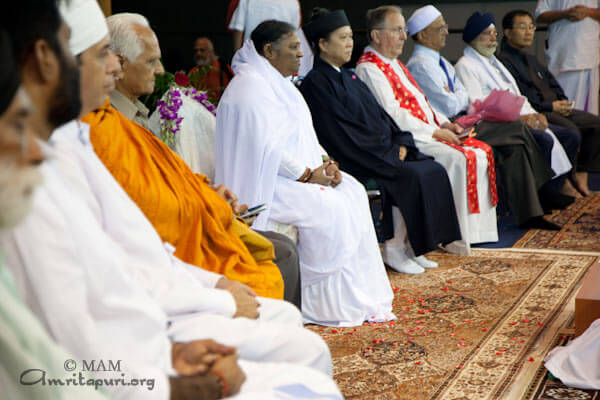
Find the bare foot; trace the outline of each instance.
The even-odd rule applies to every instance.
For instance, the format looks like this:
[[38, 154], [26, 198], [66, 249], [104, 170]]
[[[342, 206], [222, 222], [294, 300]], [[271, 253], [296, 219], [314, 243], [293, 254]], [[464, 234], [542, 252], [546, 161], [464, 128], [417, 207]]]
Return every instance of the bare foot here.
[[566, 179], [564, 184], [561, 190], [561, 193], [567, 195], [572, 196], [576, 198], [580, 198], [583, 197], [581, 193], [573, 187], [569, 179]]
[[577, 172], [575, 175], [575, 179], [573, 180], [573, 184], [574, 184], [576, 189], [584, 196], [588, 196], [591, 194], [588, 187], [588, 173], [586, 172]]

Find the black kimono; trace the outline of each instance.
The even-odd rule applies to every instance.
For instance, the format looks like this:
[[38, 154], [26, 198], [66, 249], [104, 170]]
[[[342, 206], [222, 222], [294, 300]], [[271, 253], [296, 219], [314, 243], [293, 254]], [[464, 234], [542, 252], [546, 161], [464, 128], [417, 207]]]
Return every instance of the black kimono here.
[[[405, 221], [410, 243], [416, 257], [436, 248], [440, 244], [445, 244], [462, 239], [449, 180], [443, 167], [432, 159], [419, 152], [414, 143], [412, 134], [401, 130], [376, 100], [366, 85], [353, 73], [344, 69], [339, 72], [316, 56], [314, 67], [301, 84], [300, 89], [311, 111], [314, 126], [320, 143], [333, 158], [340, 163], [340, 168], [363, 182], [373, 177], [382, 189], [384, 213], [387, 219], [385, 239], [393, 238], [393, 225], [391, 219], [391, 205], [399, 207]], [[407, 150], [405, 161], [399, 161], [400, 146], [405, 146]]]

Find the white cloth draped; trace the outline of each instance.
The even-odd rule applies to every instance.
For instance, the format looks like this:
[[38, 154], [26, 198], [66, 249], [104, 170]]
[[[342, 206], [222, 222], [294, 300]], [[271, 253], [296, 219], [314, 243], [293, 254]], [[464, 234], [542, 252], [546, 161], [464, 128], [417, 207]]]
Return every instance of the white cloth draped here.
[[477, 158], [477, 186], [480, 210], [478, 214], [470, 213], [468, 207], [466, 161], [465, 156], [460, 152], [438, 141], [431, 136], [439, 128], [434, 121], [434, 111], [438, 122], [442, 124], [449, 121], [444, 115], [430, 108], [426, 98], [410, 81], [396, 60], [391, 60], [385, 57], [372, 48], [368, 46], [364, 51], [373, 51], [385, 62], [390, 64], [408, 91], [414, 94], [429, 123], [424, 122], [410, 114], [409, 110], [402, 108], [399, 102], [395, 97], [394, 92], [383, 72], [374, 63], [362, 63], [357, 66], [356, 73], [369, 88], [379, 103], [390, 115], [401, 129], [412, 132], [418, 149], [425, 154], [431, 156], [445, 168], [451, 183], [462, 239], [447, 246], [447, 250], [463, 254], [469, 254], [471, 244], [485, 242], [496, 242], [498, 238], [495, 207], [492, 206], [489, 191], [489, 179], [487, 158], [485, 152], [479, 149], [469, 148], [474, 151]]
[[[178, 116], [183, 118], [180, 126], [180, 130], [175, 134], [174, 143], [169, 147], [180, 156], [195, 173], [203, 174], [213, 181], [214, 177], [214, 138], [216, 122], [215, 116], [202, 105], [195, 100], [187, 96], [181, 95], [182, 104], [178, 112]], [[157, 137], [161, 138], [160, 127], [160, 114], [157, 108], [150, 117], [148, 124], [149, 128]], [[165, 100], [166, 92], [162, 99]]]
[[584, 389], [600, 390], [600, 318], [591, 324], [590, 326], [582, 335], [570, 342], [565, 346], [558, 347], [549, 352], [544, 361], [544, 365], [552, 374], [563, 382], [566, 386]]
[[[470, 104], [478, 100], [483, 101], [494, 89], [507, 91], [518, 96], [522, 95], [514, 78], [502, 63], [493, 55], [489, 59], [483, 56], [470, 46], [467, 46], [464, 51], [464, 55], [458, 61], [455, 66], [456, 74], [468, 90]], [[551, 166], [557, 177], [566, 173], [572, 169], [572, 165], [564, 149], [554, 134], [549, 128], [544, 131], [551, 136], [554, 142], [551, 154]], [[538, 114], [525, 97], [525, 101], [521, 109], [521, 115]]]
[[303, 183], [278, 175], [284, 152], [306, 167], [315, 168], [322, 164], [321, 156], [327, 154], [317, 141], [309, 109], [299, 91], [261, 56], [256, 51], [252, 42], [248, 40], [242, 49], [236, 53], [232, 64], [236, 75], [224, 93], [217, 111], [217, 128], [215, 152], [216, 164], [216, 181], [223, 183], [237, 194], [241, 201], [253, 205], [267, 203], [270, 208], [258, 217], [254, 226], [258, 229], [266, 229], [273, 221], [297, 226], [299, 233], [298, 246], [302, 279], [302, 307], [305, 321], [335, 326], [352, 326], [360, 324], [366, 319], [385, 320], [395, 318], [391, 312], [392, 293], [380, 255], [364, 187], [349, 175], [343, 174], [343, 182], [335, 188]]

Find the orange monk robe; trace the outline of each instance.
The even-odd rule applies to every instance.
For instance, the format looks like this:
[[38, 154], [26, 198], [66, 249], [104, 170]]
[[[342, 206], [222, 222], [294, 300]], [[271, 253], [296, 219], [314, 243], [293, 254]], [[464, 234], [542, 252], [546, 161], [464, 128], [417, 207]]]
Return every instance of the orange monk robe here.
[[[103, 107], [87, 115], [82, 119], [91, 126], [90, 136], [96, 153], [111, 173], [151, 222], [163, 240], [175, 246], [177, 256], [184, 261], [223, 275], [230, 279], [247, 284], [261, 296], [282, 299], [284, 286], [279, 269], [273, 262], [274, 252], [272, 243], [234, 218], [231, 208], [209, 185], [206, 176], [194, 174], [185, 162], [149, 131], [123, 116], [107, 102]], [[249, 252], [250, 247], [255, 257]]]

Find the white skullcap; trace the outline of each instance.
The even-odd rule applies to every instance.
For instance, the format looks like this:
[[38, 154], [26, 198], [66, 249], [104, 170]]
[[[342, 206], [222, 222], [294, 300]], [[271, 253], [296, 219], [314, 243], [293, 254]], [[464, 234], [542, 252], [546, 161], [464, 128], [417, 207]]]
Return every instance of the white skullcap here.
[[411, 17], [407, 21], [407, 28], [408, 32], [411, 36], [416, 34], [424, 29], [432, 23], [437, 18], [442, 15], [438, 9], [432, 5], [428, 5], [415, 10]]
[[60, 9], [61, 15], [65, 22], [71, 29], [71, 35], [69, 45], [71, 50], [74, 55], [78, 55], [99, 42], [109, 34], [105, 17], [96, 0], [61, 0], [60, 5]]

